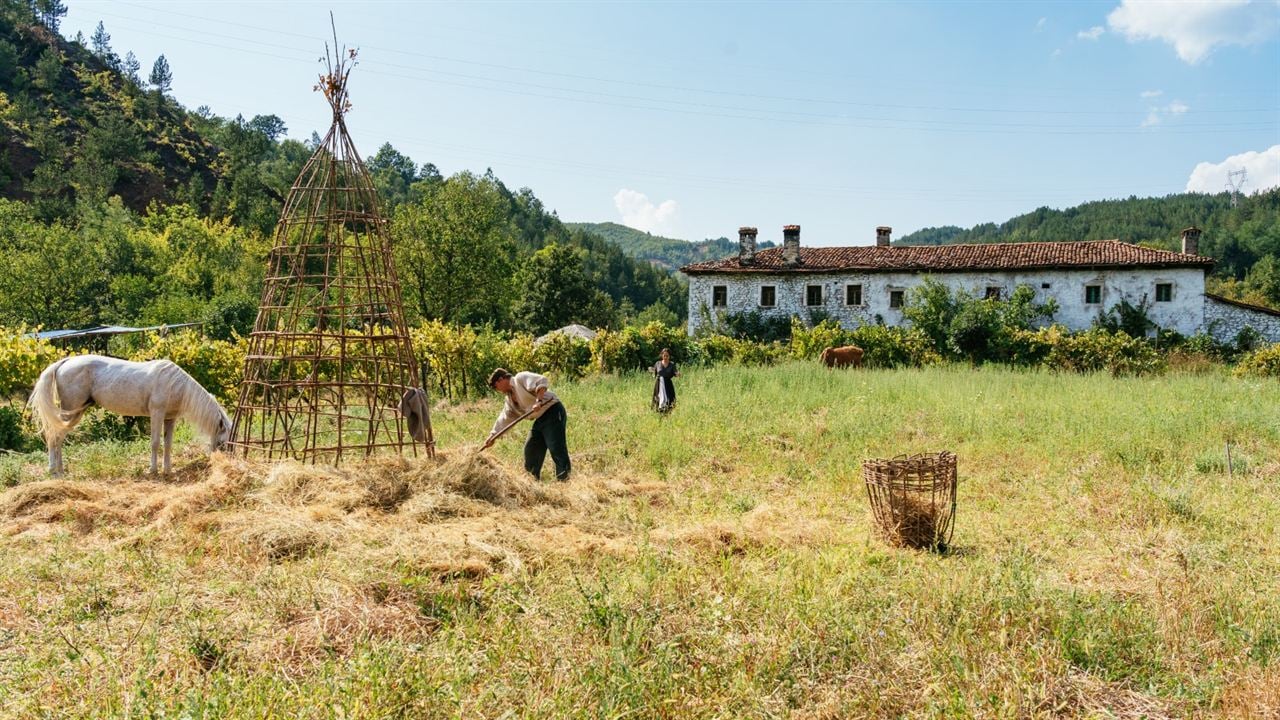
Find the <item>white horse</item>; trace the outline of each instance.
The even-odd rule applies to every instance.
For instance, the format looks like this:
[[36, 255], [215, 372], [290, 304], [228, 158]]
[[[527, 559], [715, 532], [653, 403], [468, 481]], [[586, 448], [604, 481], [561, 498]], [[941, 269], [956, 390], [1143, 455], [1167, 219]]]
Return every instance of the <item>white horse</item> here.
[[170, 455], [174, 427], [178, 419], [186, 419], [210, 439], [210, 451], [221, 449], [231, 436], [231, 420], [211, 394], [177, 365], [167, 360], [135, 362], [94, 355], [80, 355], [57, 360], [41, 373], [28, 403], [36, 426], [45, 439], [49, 454], [49, 471], [55, 477], [63, 476], [62, 447], [66, 437], [79, 421], [89, 406], [96, 404], [106, 410], [124, 415], [149, 417], [151, 425], [151, 473], [155, 475], [162, 434], [164, 447], [163, 466], [166, 476], [171, 472]]

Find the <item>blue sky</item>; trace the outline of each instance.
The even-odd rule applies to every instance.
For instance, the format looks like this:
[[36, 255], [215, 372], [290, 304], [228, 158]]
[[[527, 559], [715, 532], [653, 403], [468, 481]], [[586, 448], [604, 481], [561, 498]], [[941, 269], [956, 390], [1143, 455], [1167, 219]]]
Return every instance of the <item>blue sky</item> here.
[[366, 157], [386, 140], [418, 162], [433, 162], [445, 173], [490, 168], [512, 188], [528, 186], [565, 221], [620, 221], [641, 229], [688, 239], [735, 235], [738, 225], [757, 225], [763, 239], [780, 240], [782, 224], [800, 223], [805, 245], [871, 244], [877, 224], [894, 226], [896, 236], [927, 226], [998, 221], [1039, 206], [1064, 207], [1095, 199], [1223, 189], [1228, 170], [1248, 169], [1247, 191], [1280, 184], [1280, 1], [1002, 3], [646, 3], [158, 2], [69, 0], [63, 34], [91, 33], [101, 19], [119, 56], [133, 50], [147, 71], [162, 52], [174, 71], [173, 94], [191, 109], [205, 104], [221, 115], [279, 114], [297, 139], [328, 128], [327, 106], [313, 87], [334, 10], [341, 42], [360, 51], [352, 77], [349, 128]]

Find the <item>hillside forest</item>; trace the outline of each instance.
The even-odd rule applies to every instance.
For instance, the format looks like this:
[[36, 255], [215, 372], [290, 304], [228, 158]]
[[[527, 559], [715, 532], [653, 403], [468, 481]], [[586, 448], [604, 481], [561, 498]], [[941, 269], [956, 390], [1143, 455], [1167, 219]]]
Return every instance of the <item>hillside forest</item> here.
[[[101, 23], [91, 38], [62, 38], [57, 27], [66, 7], [58, 0], [0, 0], [0, 253], [0, 324], [80, 327], [96, 324], [155, 324], [199, 321], [216, 337], [248, 332], [254, 319], [266, 254], [285, 193], [320, 138], [301, 141], [288, 137], [285, 123], [274, 115], [220, 117], [206, 107], [188, 111], [169, 95], [174, 71], [161, 55], [146, 74], [132, 52], [120, 57]], [[655, 320], [678, 325], [687, 307], [681, 280], [649, 262], [635, 260], [597, 234], [565, 225], [527, 188], [512, 190], [491, 172], [443, 176], [432, 163], [418, 163], [386, 143], [365, 159], [391, 227], [410, 321], [487, 324], [499, 329], [539, 333], [574, 321], [605, 328]]]
[[[198, 322], [216, 339], [246, 333], [254, 321], [264, 262], [283, 197], [320, 137], [298, 141], [276, 115], [221, 117], [207, 107], [186, 109], [169, 94], [175, 71], [161, 55], [148, 65], [128, 51], [121, 57], [101, 22], [91, 37], [62, 38], [57, 29], [66, 7], [60, 0], [0, 0], [0, 254], [0, 325], [53, 328]], [[511, 189], [490, 171], [444, 176], [432, 162], [419, 163], [387, 143], [365, 158], [391, 229], [410, 322], [436, 321], [539, 334], [572, 322], [613, 329], [656, 321], [677, 327], [687, 312], [684, 281], [675, 270], [686, 263], [734, 253], [737, 239], [720, 238], [694, 243], [652, 235], [611, 223], [565, 224], [527, 188]], [[1200, 252], [1219, 258], [1210, 289], [1239, 299], [1280, 308], [1280, 190], [1247, 196], [1189, 195], [1096, 202], [1065, 210], [1041, 209], [999, 225], [929, 228], [902, 238], [901, 244], [1071, 239], [1112, 237], [1172, 248], [1181, 228], [1195, 223], [1205, 229]]]

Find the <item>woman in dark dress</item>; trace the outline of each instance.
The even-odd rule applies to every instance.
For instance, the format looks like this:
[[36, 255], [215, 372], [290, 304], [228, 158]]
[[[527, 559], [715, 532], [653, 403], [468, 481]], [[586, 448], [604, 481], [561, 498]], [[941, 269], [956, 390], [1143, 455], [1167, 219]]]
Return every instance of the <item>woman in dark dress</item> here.
[[669, 349], [665, 348], [660, 352], [661, 358], [653, 367], [652, 371], [656, 376], [652, 404], [654, 409], [661, 413], [665, 413], [673, 408], [676, 400], [676, 394], [673, 379], [679, 375], [676, 363], [672, 361]]

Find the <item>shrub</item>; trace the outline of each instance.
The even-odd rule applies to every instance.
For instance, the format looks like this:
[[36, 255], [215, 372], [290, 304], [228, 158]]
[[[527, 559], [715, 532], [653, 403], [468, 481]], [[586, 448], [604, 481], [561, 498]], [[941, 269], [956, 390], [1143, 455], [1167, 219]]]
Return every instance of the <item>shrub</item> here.
[[710, 335], [700, 341], [700, 353], [708, 364], [768, 365], [786, 358], [790, 352], [789, 347], [780, 342], [762, 343], [721, 335]]
[[590, 344], [592, 365], [596, 370], [607, 373], [622, 372], [647, 368], [657, 361], [661, 350], [665, 348], [670, 350], [674, 361], [678, 363], [697, 363], [703, 360], [701, 348], [680, 329], [657, 322], [651, 322], [640, 328], [629, 327], [619, 331], [601, 330]]
[[40, 373], [50, 364], [65, 354], [46, 341], [26, 336], [30, 331], [23, 326], [11, 329], [0, 329], [0, 399], [20, 395], [26, 396], [33, 387]]
[[1239, 353], [1248, 353], [1263, 347], [1266, 343], [1265, 338], [1256, 330], [1250, 326], [1246, 326], [1237, 333], [1233, 343], [1235, 351]]
[[798, 359], [809, 359], [818, 357], [824, 348], [842, 346], [850, 343], [851, 333], [843, 328], [837, 321], [830, 319], [824, 320], [810, 328], [797, 318], [792, 318], [789, 349], [792, 357]]
[[638, 332], [633, 328], [626, 328], [620, 331], [601, 330], [590, 342], [591, 362], [596, 371], [604, 373], [614, 373], [638, 369], [644, 366], [645, 362], [642, 356], [641, 340]]
[[942, 359], [927, 335], [917, 328], [890, 327], [882, 325], [864, 325], [849, 333], [848, 341], [864, 350], [863, 362], [870, 367], [890, 368], [901, 367], [919, 367], [941, 363]]
[[1280, 377], [1280, 342], [1254, 351], [1244, 356], [1235, 368], [1235, 374], [1240, 377]]
[[247, 344], [242, 338], [235, 341], [213, 340], [191, 331], [178, 331], [163, 336], [153, 333], [149, 334], [143, 347], [132, 355], [130, 359], [140, 361], [159, 359], [171, 360], [189, 374], [207, 390], [225, 404], [234, 402], [238, 395], [239, 384], [243, 374]]
[[987, 300], [976, 300], [962, 303], [959, 310], [952, 319], [947, 334], [947, 349], [976, 363], [995, 358], [999, 339], [1004, 329], [1000, 312], [995, 301]]
[[588, 341], [561, 333], [556, 333], [534, 349], [534, 357], [538, 370], [545, 373], [554, 373], [562, 377], [573, 379], [579, 378], [590, 368], [591, 352]]
[[29, 425], [23, 412], [19, 407], [8, 405], [0, 405], [0, 449], [18, 452], [25, 452], [42, 447], [39, 438], [29, 432]]
[[769, 343], [788, 340], [792, 327], [792, 318], [772, 315], [767, 316], [755, 310], [747, 312], [725, 314], [721, 320], [723, 327], [716, 330], [722, 334], [727, 334], [737, 339], [751, 340], [762, 343]]
[[1081, 372], [1092, 372], [1105, 370], [1116, 376], [1155, 374], [1165, 371], [1165, 361], [1150, 344], [1121, 332], [1113, 332], [1098, 328], [1074, 334], [1068, 333], [1058, 327], [1039, 330], [1052, 347], [1044, 362], [1051, 368]]
[[1150, 307], [1149, 301], [1144, 298], [1138, 305], [1134, 305], [1123, 299], [1118, 303], [1105, 312], [1099, 314], [1095, 321], [1095, 326], [1113, 333], [1122, 332], [1134, 338], [1144, 338], [1148, 330], [1155, 327], [1148, 314]]
[[149, 436], [149, 422], [148, 418], [124, 416], [94, 407], [87, 411], [82, 421], [77, 427], [75, 435], [77, 439], [90, 442], [107, 441], [125, 442]]

